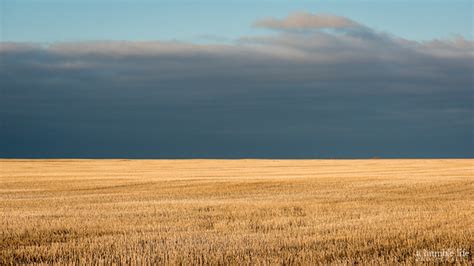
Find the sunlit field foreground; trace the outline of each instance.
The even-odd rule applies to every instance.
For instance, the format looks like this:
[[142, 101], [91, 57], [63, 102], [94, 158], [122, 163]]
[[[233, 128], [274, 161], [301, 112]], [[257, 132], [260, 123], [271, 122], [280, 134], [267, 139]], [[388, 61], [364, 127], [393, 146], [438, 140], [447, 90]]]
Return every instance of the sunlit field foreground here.
[[[462, 264], [472, 263], [474, 223], [474, 160], [0, 160], [0, 264], [25, 263], [65, 263], [88, 264], [94, 263], [219, 264], [271, 264], [386, 263], [428, 261], [455, 261]], [[454, 251], [451, 255], [439, 255], [438, 251]]]

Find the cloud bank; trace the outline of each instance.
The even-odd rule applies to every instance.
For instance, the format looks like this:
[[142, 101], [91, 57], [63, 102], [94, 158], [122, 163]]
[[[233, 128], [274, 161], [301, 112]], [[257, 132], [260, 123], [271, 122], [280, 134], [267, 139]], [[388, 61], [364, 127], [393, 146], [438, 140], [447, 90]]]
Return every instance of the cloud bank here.
[[[473, 138], [473, 42], [462, 38], [417, 42], [374, 31], [347, 18], [306, 14], [290, 16], [285, 20], [267, 19], [255, 23], [261, 26], [284, 29], [277, 35], [243, 37], [229, 45], [201, 45], [177, 42], [82, 42], [45, 45], [21, 43], [1, 43], [0, 50], [0, 157], [133, 157], [174, 158], [205, 157], [233, 158], [238, 157], [297, 158], [358, 157], [472, 157], [474, 149]], [[355, 28], [365, 30], [324, 31], [328, 28]], [[285, 29], [313, 27], [311, 31], [289, 31]]]

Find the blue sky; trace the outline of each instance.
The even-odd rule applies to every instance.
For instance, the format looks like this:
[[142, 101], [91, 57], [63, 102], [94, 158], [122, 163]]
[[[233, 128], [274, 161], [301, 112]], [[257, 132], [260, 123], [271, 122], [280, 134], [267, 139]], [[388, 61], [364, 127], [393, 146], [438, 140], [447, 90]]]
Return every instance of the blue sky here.
[[142, 0], [128, 1], [97, 0], [91, 1], [64, 0], [60, 1], [34, 0], [1, 0], [1, 41], [30, 42], [79, 41], [102, 40], [174, 40], [198, 42], [225, 42], [243, 36], [260, 34], [264, 30], [251, 27], [254, 21], [263, 17], [283, 17], [294, 11], [305, 11], [313, 13], [328, 13], [350, 18], [376, 30], [386, 32], [412, 40], [428, 40], [438, 38], [448, 38], [458, 34], [468, 39], [472, 39], [473, 16], [473, 1], [450, 0], [446, 1], [396, 1], [390, 0], [368, 1], [344, 1], [340, 0], [324, 1], [250, 1], [246, 0], [234, 1], [146, 1]]

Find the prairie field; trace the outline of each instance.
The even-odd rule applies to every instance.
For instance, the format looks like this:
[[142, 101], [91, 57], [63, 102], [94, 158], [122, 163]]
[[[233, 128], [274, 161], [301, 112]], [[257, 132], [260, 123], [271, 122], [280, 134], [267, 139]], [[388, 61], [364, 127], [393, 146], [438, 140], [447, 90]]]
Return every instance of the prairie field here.
[[19, 264], [116, 264], [247, 265], [370, 264], [415, 264], [421, 262], [450, 262], [469, 265], [473, 263], [474, 241], [474, 160], [470, 159], [280, 160], [6, 160], [0, 160], [0, 265]]

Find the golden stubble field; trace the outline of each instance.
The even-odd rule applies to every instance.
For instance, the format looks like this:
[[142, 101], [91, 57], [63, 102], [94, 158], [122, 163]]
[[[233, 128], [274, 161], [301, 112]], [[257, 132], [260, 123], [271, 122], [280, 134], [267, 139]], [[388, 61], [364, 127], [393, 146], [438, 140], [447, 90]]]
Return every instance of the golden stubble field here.
[[334, 264], [357, 263], [392, 264], [400, 262], [411, 264], [423, 261], [471, 264], [474, 245], [474, 159], [454, 160], [0, 160], [0, 264], [38, 263], [109, 264], [236, 264]]

